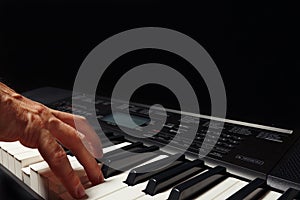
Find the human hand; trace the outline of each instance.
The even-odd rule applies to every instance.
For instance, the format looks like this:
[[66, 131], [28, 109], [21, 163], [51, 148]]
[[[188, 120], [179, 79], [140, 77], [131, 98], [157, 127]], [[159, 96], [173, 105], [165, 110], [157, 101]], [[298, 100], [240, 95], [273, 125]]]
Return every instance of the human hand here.
[[5, 141], [9, 142], [19, 140], [25, 146], [38, 149], [41, 155], [48, 164], [52, 171], [57, 176], [68, 191], [74, 198], [80, 198], [85, 195], [84, 188], [81, 183], [79, 178], [73, 170], [70, 164], [66, 154], [60, 143], [70, 150], [77, 158], [84, 168], [88, 177], [92, 184], [100, 184], [104, 179], [99, 166], [94, 157], [98, 158], [102, 157], [102, 149], [100, 139], [84, 117], [74, 115], [51, 109], [40, 103], [31, 100], [19, 94], [4, 84], [0, 82], [0, 141]]

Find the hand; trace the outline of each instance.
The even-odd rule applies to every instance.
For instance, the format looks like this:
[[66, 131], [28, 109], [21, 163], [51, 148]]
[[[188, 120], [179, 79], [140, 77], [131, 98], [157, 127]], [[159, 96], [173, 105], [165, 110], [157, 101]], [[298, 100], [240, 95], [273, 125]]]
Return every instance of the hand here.
[[[31, 100], [21, 95], [2, 83], [0, 83], [0, 141], [19, 141], [25, 146], [38, 149], [41, 155], [48, 164], [52, 171], [57, 176], [68, 191], [74, 198], [80, 198], [84, 196], [85, 192], [79, 178], [73, 170], [68, 160], [65, 152], [60, 143], [70, 150], [77, 158], [84, 168], [90, 181], [94, 184], [98, 184], [104, 181], [100, 168], [95, 159], [102, 157], [102, 149], [100, 139], [84, 117], [70, 114], [51, 109], [42, 104]], [[76, 120], [76, 129], [75, 123]]]

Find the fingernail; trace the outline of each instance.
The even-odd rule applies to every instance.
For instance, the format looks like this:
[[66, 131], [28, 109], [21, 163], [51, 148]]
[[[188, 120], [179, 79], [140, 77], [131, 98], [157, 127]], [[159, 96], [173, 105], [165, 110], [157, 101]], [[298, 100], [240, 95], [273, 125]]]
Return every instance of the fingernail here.
[[77, 196], [80, 198], [84, 197], [86, 195], [84, 187], [80, 184], [77, 188]]

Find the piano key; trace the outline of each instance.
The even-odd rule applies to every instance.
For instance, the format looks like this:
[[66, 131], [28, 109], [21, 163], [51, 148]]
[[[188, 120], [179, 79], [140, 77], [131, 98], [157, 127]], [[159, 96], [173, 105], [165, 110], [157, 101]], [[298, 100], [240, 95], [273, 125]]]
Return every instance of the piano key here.
[[128, 186], [121, 189], [113, 193], [102, 198], [101, 199], [101, 200], [105, 200], [120, 199], [120, 198], [123, 200], [130, 200], [138, 198], [144, 195], [145, 195], [145, 193], [141, 191], [146, 188], [147, 182], [145, 182], [132, 186]]
[[136, 148], [135, 147], [127, 150], [115, 153], [110, 154], [112, 155], [107, 155], [102, 159], [99, 160], [102, 161], [104, 163], [110, 160], [116, 160], [121, 159], [131, 154], [129, 152], [135, 153], [139, 153], [152, 152], [158, 150], [159, 148], [159, 147], [154, 145], [152, 146], [143, 146]]
[[[67, 191], [65, 192], [64, 192], [60, 194], [56, 195], [58, 194], [50, 194], [53, 195], [48, 198], [51, 200], [74, 200], [74, 199]], [[85, 188], [90, 188], [92, 186], [90, 182], [87, 183], [82, 186]]]
[[[229, 179], [233, 179], [236, 180], [236, 183], [231, 186], [232, 187], [226, 188], [225, 186], [225, 190], [221, 192], [223, 193], [218, 193], [218, 194], [215, 198], [214, 196], [214, 200], [222, 200], [226, 199], [241, 189], [248, 184], [248, 182], [233, 178], [230, 177]], [[201, 197], [198, 198], [201, 199], [202, 195]], [[210, 192], [209, 190], [208, 192]]]
[[[148, 183], [148, 181], [145, 181], [145, 182], [137, 184], [133, 186], [127, 186], [126, 188], [122, 188], [122, 189], [115, 192], [114, 193], [104, 197], [105, 198], [100, 198], [103, 200], [118, 199], [121, 197], [125, 200], [138, 199], [138, 198], [146, 196], [151, 197], [150, 199], [167, 199], [171, 191], [171, 189], [170, 189], [165, 192], [156, 194], [155, 196], [146, 195], [143, 191], [146, 187]], [[161, 173], [166, 173], [164, 172], [163, 172]], [[201, 173], [203, 173], [202, 171]]]
[[278, 199], [282, 194], [278, 192], [272, 191], [270, 191], [266, 193], [267, 194], [263, 196], [262, 199], [263, 200], [271, 200]]
[[39, 182], [43, 181], [41, 180], [40, 179], [40, 173], [41, 175], [43, 171], [48, 172], [49, 167], [46, 161], [43, 161], [41, 162], [29, 165], [30, 169], [30, 185], [31, 189], [35, 191], [38, 194], [40, 194]]
[[[66, 188], [64, 186], [54, 174], [51, 170], [51, 173], [44, 175], [45, 174], [41, 174], [41, 178], [45, 179], [44, 180], [42, 183], [46, 182], [46, 185], [43, 186], [46, 187], [47, 185], [48, 191], [48, 198], [50, 199], [59, 195], [65, 192], [66, 192]], [[74, 160], [69, 159], [72, 168], [77, 175], [79, 177], [82, 184], [85, 185], [89, 182], [89, 180], [85, 171], [82, 165], [81, 165], [77, 159], [72, 159]]]
[[[113, 193], [121, 189], [128, 187], [128, 185], [124, 183], [130, 171], [131, 170], [128, 170], [121, 174], [105, 179], [105, 182], [98, 185], [96, 185], [90, 188], [86, 189], [86, 193], [88, 197], [89, 200], [98, 199]], [[167, 155], [158, 155], [158, 156], [139, 165], [140, 166], [148, 164], [167, 157], [165, 156]]]
[[6, 168], [8, 168], [8, 156], [7, 151], [11, 149], [14, 149], [22, 147], [22, 144], [18, 141], [14, 142], [10, 142], [4, 143], [1, 147], [1, 152], [2, 162], [1, 164]]
[[284, 192], [278, 199], [279, 200], [289, 200], [300, 199], [300, 191], [292, 188], [290, 188]]
[[112, 136], [107, 136], [104, 138], [105, 137], [101, 138], [101, 142], [104, 143], [109, 142], [107, 141], [112, 141], [116, 140], [116, 141], [120, 140], [124, 141], [125, 139], [126, 138], [122, 135], [110, 135]]
[[1, 150], [2, 152], [2, 147], [5, 143], [6, 145], [6, 142], [0, 141], [0, 164], [2, 164], [2, 155]]
[[[225, 179], [225, 180], [218, 184], [213, 186], [208, 190], [202, 194], [195, 198], [195, 200], [203, 200], [212, 199], [217, 200], [215, 199], [223, 200], [225, 199], [231, 195], [227, 195], [227, 197], [224, 194], [226, 191], [231, 190], [234, 185], [237, 184], [238, 180], [238, 179], [231, 177], [229, 177]], [[239, 189], [242, 188], [241, 186]], [[233, 191], [231, 194], [234, 193]], [[236, 192], [238, 190], [237, 188]], [[245, 184], [246, 186], [246, 183]]]
[[8, 150], [8, 169], [13, 173], [15, 173], [15, 155], [30, 151], [36, 151], [30, 148], [24, 147], [26, 146], [22, 146], [22, 147], [15, 149]]
[[[156, 154], [151, 152], [152, 151], [159, 147], [153, 146], [150, 147], [146, 148], [145, 149], [145, 153], [137, 153], [133, 154], [125, 153], [127, 154], [122, 154], [122, 157], [118, 156], [116, 156], [106, 159], [103, 160], [102, 172], [105, 178], [118, 174], [124, 171], [126, 171], [133, 167], [145, 162], [145, 161], [155, 157], [159, 155]], [[154, 148], [150, 148], [152, 147], [156, 147]], [[149, 151], [146, 150], [150, 150], [150, 153]]]
[[[115, 151], [118, 150], [123, 147], [128, 146], [133, 143], [127, 142], [119, 142], [121, 143], [110, 145], [112, 146], [107, 145], [104, 147], [103, 145], [102, 148], [103, 154], [110, 154], [110, 153]], [[65, 150], [67, 154], [67, 155], [74, 156], [72, 152], [70, 150], [66, 149]]]
[[189, 162], [187, 162], [174, 168], [170, 170], [165, 173], [157, 175], [150, 179], [145, 190], [144, 191], [145, 193], [150, 195], [154, 195], [161, 191], [166, 189], [174, 185], [180, 181], [184, 179], [188, 178], [204, 170], [204, 162], [201, 160], [196, 160]]
[[123, 172], [124, 171], [126, 171], [133, 167], [134, 167], [148, 160], [157, 156], [156, 154], [152, 153], [144, 153], [142, 154], [136, 154], [129, 156], [125, 156], [124, 158], [116, 160], [109, 160], [104, 163], [107, 163], [103, 165], [102, 168], [102, 172], [105, 178], [112, 177], [110, 176], [116, 175]]
[[[143, 196], [142, 196], [136, 199], [141, 200], [155, 200], [168, 199], [173, 188], [170, 188], [153, 196], [146, 194], [143, 192]], [[203, 171], [202, 171], [199, 173], [191, 177], [190, 178], [192, 178], [196, 176], [207, 172], [209, 170], [205, 170]], [[189, 180], [189, 177], [188, 179], [186, 180]]]
[[35, 150], [30, 151], [15, 155], [15, 174], [18, 178], [22, 179], [22, 168], [34, 163], [36, 163], [44, 160], [40, 154], [37, 149], [33, 149]]
[[[133, 143], [127, 142], [120, 142], [122, 143], [112, 145], [112, 146], [103, 147], [102, 151], [104, 155], [107, 154], [108, 154], [123, 147], [131, 145]], [[71, 156], [74, 156], [71, 152], [70, 150], [66, 149], [65, 149], [67, 154]]]
[[223, 167], [218, 166], [214, 168], [209, 170], [205, 173], [201, 174], [182, 183], [173, 188], [170, 195], [168, 199], [173, 200], [185, 199], [190, 198], [198, 194], [200, 194], [222, 181], [227, 177], [226, 173], [226, 169]]
[[262, 196], [266, 189], [266, 181], [262, 179], [258, 178], [256, 178], [244, 187], [234, 194], [229, 197], [228, 200], [245, 199], [254, 199], [259, 197]]
[[112, 142], [109, 141], [105, 142], [101, 142], [102, 146], [102, 148], [110, 147], [110, 146], [118, 144], [125, 142], [126, 141], [117, 140], [115, 141], [110, 141]]
[[132, 143], [127, 142], [123, 142], [123, 143], [118, 144], [104, 148], [102, 150], [104, 155], [112, 151], [114, 151], [123, 147], [128, 146]]
[[[131, 151], [137, 149], [139, 149], [145, 146], [143, 144], [142, 142], [136, 142], [134, 143], [133, 143], [129, 145], [122, 147], [118, 149], [116, 149], [112, 151], [108, 152], [105, 154], [104, 155], [105, 157], [109, 157], [113, 155], [119, 155], [120, 153], [124, 153], [124, 151], [129, 151], [129, 150]], [[112, 147], [108, 147], [106, 148], [110, 148]], [[115, 144], [114, 146], [116, 146]]]
[[[181, 161], [185, 158], [183, 154], [182, 156], [175, 155], [171, 156], [169, 156], [163, 159], [147, 164], [141, 166], [131, 170], [128, 175], [126, 181], [123, 182], [127, 184], [127, 186], [109, 195], [102, 198], [100, 199], [106, 200], [113, 199], [117, 199], [121, 197], [125, 200], [128, 199], [134, 199], [142, 196], [146, 194], [142, 191], [142, 190], [146, 188], [148, 182], [144, 179], [146, 179], [156, 174], [160, 173], [164, 173], [165, 171], [182, 163]], [[142, 173], [143, 179], [139, 179], [139, 181], [144, 181], [143, 183], [139, 183], [139, 184], [134, 183], [133, 185], [128, 186], [128, 182], [134, 181], [134, 178], [136, 178], [136, 174], [135, 172], [132, 176], [132, 171], [137, 172], [139, 171], [144, 172], [148, 171], [148, 173]], [[128, 178], [128, 177], [133, 176], [132, 178]], [[169, 163], [173, 161], [173, 164]]]
[[[49, 183], [47, 179], [51, 176], [53, 176], [53, 173], [49, 167], [48, 163], [46, 161], [42, 161], [34, 164], [29, 165], [30, 169], [30, 186], [35, 192], [41, 196], [41, 197], [46, 198], [48, 197], [49, 192], [48, 187], [49, 189]], [[75, 160], [75, 157], [69, 156], [68, 157], [70, 163]]]
[[24, 183], [30, 187], [30, 167], [29, 166], [27, 167], [22, 168], [22, 179]]
[[185, 155], [181, 155], [175, 154], [159, 161], [151, 163], [152, 164], [142, 166], [131, 170], [125, 182], [127, 185], [132, 186], [144, 181], [150, 177], [163, 171], [165, 171], [169, 169], [179, 165], [180, 164], [182, 164], [185, 159]]

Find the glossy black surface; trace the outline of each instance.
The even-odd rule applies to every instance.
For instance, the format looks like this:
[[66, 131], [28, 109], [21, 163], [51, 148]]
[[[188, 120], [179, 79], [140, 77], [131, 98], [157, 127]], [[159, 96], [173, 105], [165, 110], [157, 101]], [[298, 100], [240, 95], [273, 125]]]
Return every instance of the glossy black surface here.
[[226, 174], [226, 169], [223, 167], [217, 166], [216, 168], [210, 169], [206, 172], [197, 176], [194, 177], [180, 184], [173, 188], [168, 199], [169, 200], [179, 200], [190, 199], [193, 197], [199, 196], [199, 195], [207, 190], [212, 188], [216, 185], [222, 181], [227, 177]]
[[[209, 53], [217, 65], [224, 80], [228, 101], [228, 118], [283, 127], [292, 128], [299, 122], [299, 95], [297, 91], [299, 83], [299, 64], [298, 47], [300, 43], [298, 26], [300, 18], [296, 1], [282, 2], [267, 1], [252, 3], [231, 0], [227, 1], [168, 1], [149, 0], [145, 1], [96, 1], [92, 0], [62, 1], [39, 1], [1, 0], [0, 5], [0, 37], [1, 75], [12, 87], [21, 92], [43, 86], [54, 86], [71, 90], [78, 70], [85, 57], [93, 48], [105, 39], [119, 32], [133, 28], [148, 26], [156, 26], [170, 28], [181, 32], [198, 41]], [[105, 86], [102, 90], [103, 94], [110, 94], [115, 81], [125, 72], [127, 67], [138, 65], [144, 62], [153, 62], [160, 61], [182, 71], [195, 87], [200, 99], [200, 107], [203, 114], [210, 114], [210, 102], [207, 89], [201, 77], [197, 77], [191, 67], [178, 58], [161, 52], [137, 52], [115, 62], [115, 69], [108, 70], [108, 75], [103, 81]], [[142, 88], [136, 93], [134, 99], [142, 103], [149, 104], [160, 102], [167, 107], [178, 107], [170, 91], [160, 87], [149, 87]]]

